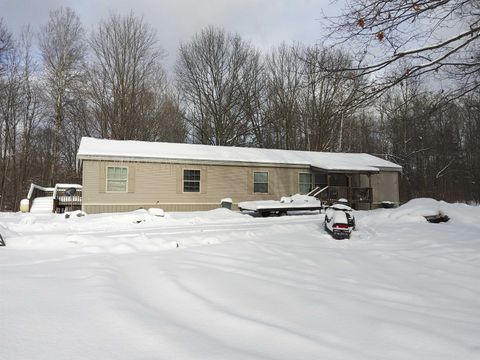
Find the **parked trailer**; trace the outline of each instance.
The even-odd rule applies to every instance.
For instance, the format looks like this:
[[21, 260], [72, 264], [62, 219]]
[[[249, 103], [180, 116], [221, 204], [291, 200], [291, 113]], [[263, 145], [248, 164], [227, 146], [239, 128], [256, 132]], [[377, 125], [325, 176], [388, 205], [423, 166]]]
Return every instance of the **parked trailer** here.
[[289, 197], [282, 197], [280, 201], [273, 200], [255, 201], [240, 202], [238, 205], [240, 211], [250, 211], [265, 217], [272, 215], [286, 215], [288, 211], [315, 211], [322, 210], [323, 208], [321, 201], [314, 196], [308, 195], [301, 195], [297, 194]]

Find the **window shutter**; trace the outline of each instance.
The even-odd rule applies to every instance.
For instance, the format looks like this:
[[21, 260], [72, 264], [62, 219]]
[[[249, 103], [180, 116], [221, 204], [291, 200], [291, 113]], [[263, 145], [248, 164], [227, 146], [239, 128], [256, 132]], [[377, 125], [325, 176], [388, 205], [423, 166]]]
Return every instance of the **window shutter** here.
[[105, 193], [106, 187], [106, 167], [104, 162], [103, 161], [99, 161], [98, 163], [99, 169], [99, 193]]
[[247, 193], [249, 194], [253, 194], [253, 171], [250, 169], [246, 169], [247, 185]]
[[273, 188], [276, 184], [272, 181], [272, 171], [268, 171], [270, 172], [267, 172], [268, 188], [268, 192], [266, 192], [270, 195], [276, 192], [274, 190]]
[[181, 194], [183, 189], [183, 170], [181, 166], [177, 166], [176, 169], [176, 192], [177, 194]]
[[133, 163], [127, 167], [128, 175], [128, 188], [127, 192], [130, 193], [134, 193], [135, 191], [135, 167]]
[[207, 192], [207, 174], [208, 172], [207, 167], [202, 167], [200, 173], [200, 193], [202, 194], [206, 194]]

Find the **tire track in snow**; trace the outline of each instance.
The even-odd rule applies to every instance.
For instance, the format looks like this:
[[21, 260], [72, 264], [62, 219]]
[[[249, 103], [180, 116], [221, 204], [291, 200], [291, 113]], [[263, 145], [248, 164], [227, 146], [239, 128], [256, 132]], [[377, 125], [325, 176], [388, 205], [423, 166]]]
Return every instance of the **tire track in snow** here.
[[[158, 226], [152, 227], [143, 227], [136, 229], [121, 229], [113, 231], [80, 231], [67, 233], [67, 235], [99, 235], [110, 238], [129, 237], [135, 237], [141, 234], [148, 236], [171, 235], [199, 233], [225, 232], [230, 231], [242, 231], [263, 229], [269, 227], [292, 225], [309, 224], [323, 221], [323, 218], [295, 219], [288, 219], [284, 217], [271, 221], [260, 220], [253, 222], [218, 224], [220, 223], [202, 224], [189, 224], [169, 225], [162, 227]], [[326, 233], [322, 229], [321, 233]]]

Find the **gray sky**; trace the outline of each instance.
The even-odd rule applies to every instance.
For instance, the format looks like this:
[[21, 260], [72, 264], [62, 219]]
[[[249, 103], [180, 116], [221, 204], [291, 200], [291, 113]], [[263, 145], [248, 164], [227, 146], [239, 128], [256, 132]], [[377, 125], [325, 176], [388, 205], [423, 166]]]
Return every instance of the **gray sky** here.
[[230, 31], [239, 33], [243, 38], [251, 41], [260, 49], [267, 50], [283, 41], [298, 41], [308, 44], [313, 44], [320, 38], [322, 9], [328, 13], [329, 0], [314, 1], [310, 0], [207, 0], [92, 0], [0, 0], [0, 13], [11, 30], [18, 34], [23, 24], [30, 24], [36, 29], [47, 21], [49, 10], [62, 6], [71, 7], [78, 13], [87, 30], [91, 30], [100, 19], [107, 16], [111, 10], [127, 14], [131, 9], [138, 15], [143, 15], [146, 21], [157, 30], [159, 43], [168, 54], [164, 64], [170, 69], [175, 61], [179, 41], [188, 41], [192, 35], [208, 25], [220, 26]]

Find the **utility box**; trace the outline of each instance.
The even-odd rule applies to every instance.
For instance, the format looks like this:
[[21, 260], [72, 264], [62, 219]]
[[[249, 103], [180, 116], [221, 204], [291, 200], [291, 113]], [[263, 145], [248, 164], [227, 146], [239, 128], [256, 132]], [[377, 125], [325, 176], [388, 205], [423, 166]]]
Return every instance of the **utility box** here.
[[221, 206], [222, 208], [226, 208], [230, 210], [231, 210], [232, 203], [232, 199], [230, 198], [225, 198], [221, 200]]

